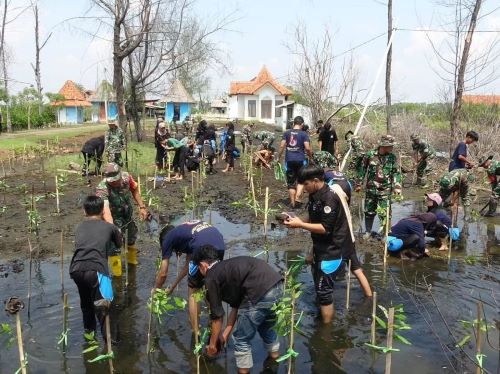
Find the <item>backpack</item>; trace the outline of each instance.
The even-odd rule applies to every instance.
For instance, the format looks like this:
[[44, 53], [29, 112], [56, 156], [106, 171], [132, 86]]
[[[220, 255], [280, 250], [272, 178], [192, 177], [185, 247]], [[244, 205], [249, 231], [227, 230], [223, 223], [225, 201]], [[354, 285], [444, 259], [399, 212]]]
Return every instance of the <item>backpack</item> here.
[[205, 158], [211, 158], [215, 157], [215, 152], [210, 143], [208, 142], [210, 141], [205, 141], [202, 148], [202, 152]]

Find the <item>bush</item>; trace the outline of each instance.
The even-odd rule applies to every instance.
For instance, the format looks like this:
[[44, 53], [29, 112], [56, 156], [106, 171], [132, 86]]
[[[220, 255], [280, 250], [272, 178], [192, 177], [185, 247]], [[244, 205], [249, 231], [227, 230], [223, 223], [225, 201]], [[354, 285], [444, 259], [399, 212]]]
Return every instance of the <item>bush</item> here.
[[[43, 105], [41, 114], [38, 113], [38, 108], [36, 105], [32, 105], [30, 114], [31, 128], [38, 128], [46, 126], [52, 123], [56, 122], [56, 113], [55, 108], [47, 105]], [[11, 118], [12, 128], [16, 130], [28, 129], [28, 107], [23, 105], [15, 105], [11, 107]], [[5, 121], [5, 113], [4, 115], [4, 123]]]

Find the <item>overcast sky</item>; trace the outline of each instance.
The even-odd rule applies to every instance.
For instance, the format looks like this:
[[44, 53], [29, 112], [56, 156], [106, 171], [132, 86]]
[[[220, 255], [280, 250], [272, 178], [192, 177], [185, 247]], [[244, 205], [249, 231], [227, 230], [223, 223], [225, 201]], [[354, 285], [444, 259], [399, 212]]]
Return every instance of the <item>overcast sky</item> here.
[[[196, 0], [195, 12], [208, 22], [234, 12], [237, 20], [230, 25], [230, 30], [219, 33], [214, 39], [229, 56], [230, 73], [221, 75], [214, 71], [210, 71], [212, 82], [209, 94], [213, 97], [228, 91], [230, 80], [248, 80], [254, 77], [264, 64], [281, 83], [287, 84], [293, 61], [285, 45], [290, 38], [290, 30], [298, 21], [306, 24], [312, 38], [320, 37], [325, 27], [329, 28], [334, 36], [334, 54], [340, 54], [386, 32], [386, 7], [376, 0]], [[90, 8], [91, 0], [39, 0], [42, 36], [53, 33], [42, 54], [42, 82], [45, 92], [57, 92], [68, 78], [90, 89], [95, 88], [97, 81], [106, 77], [111, 80], [111, 45], [104, 40], [92, 39], [83, 30], [90, 30], [90, 22], [82, 20], [62, 22], [70, 18], [83, 15]], [[438, 100], [438, 93], [443, 85], [441, 79], [434, 70], [439, 69], [425, 31], [396, 31], [393, 54], [393, 101], [410, 101], [429, 102]], [[34, 75], [30, 63], [34, 61], [34, 43], [33, 16], [31, 12], [26, 12], [6, 28], [6, 37], [11, 58], [9, 74], [12, 79], [23, 83], [12, 82], [10, 90], [17, 91], [29, 84], [34, 84]], [[394, 0], [394, 17], [396, 26], [402, 29], [443, 28], [444, 22], [451, 22], [433, 0]], [[353, 50], [353, 56], [360, 73], [360, 89], [370, 88], [384, 51], [387, 36], [383, 36]], [[477, 29], [484, 31], [500, 31], [500, 8], [497, 0], [485, 0], [481, 14], [493, 12], [479, 21]], [[474, 35], [473, 46], [477, 49], [484, 49], [489, 40], [499, 36], [498, 32], [484, 32]], [[500, 94], [500, 79], [476, 91], [482, 94]], [[446, 37], [446, 33], [436, 32], [429, 36], [439, 44]], [[383, 75], [378, 83], [376, 93], [380, 98], [383, 94], [384, 80]], [[14, 6], [24, 0], [13, 0]], [[500, 71], [500, 63], [496, 61], [496, 69]]]

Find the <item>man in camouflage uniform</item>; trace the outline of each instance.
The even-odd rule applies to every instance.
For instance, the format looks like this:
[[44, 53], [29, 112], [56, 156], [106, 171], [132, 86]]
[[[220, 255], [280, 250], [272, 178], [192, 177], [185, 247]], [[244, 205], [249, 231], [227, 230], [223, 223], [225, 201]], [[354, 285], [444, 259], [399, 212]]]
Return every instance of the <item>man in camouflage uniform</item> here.
[[249, 150], [252, 144], [253, 138], [252, 136], [254, 124], [252, 123], [244, 126], [242, 130], [241, 143], [242, 151], [243, 153], [247, 149]]
[[450, 171], [443, 175], [439, 181], [440, 190], [439, 193], [444, 203], [451, 195], [451, 201], [453, 216], [456, 216], [458, 205], [458, 195], [460, 195], [464, 209], [464, 219], [469, 219], [469, 212], [473, 193], [470, 185], [474, 180], [474, 176], [468, 169], [463, 168]]
[[[365, 225], [367, 234], [371, 232], [375, 216], [378, 214], [380, 222], [380, 230], [382, 230], [385, 224], [386, 214], [387, 208], [394, 195], [399, 196], [401, 193], [401, 176], [398, 161], [394, 153], [392, 153], [395, 142], [394, 137], [390, 135], [384, 135], [381, 139], [377, 148], [367, 152], [364, 157], [360, 168], [358, 171], [358, 177], [361, 182], [366, 176], [365, 215]], [[357, 187], [358, 192], [361, 187]]]
[[330, 153], [326, 151], [318, 151], [313, 153], [312, 159], [314, 164], [324, 169], [326, 168], [331, 169], [335, 169], [337, 166], [337, 161], [334, 156]]
[[[115, 225], [120, 228], [124, 236], [128, 234], [128, 255], [127, 262], [133, 265], [137, 265], [137, 249], [135, 245], [137, 237], [138, 230], [133, 218], [133, 199], [139, 207], [141, 218], [146, 220], [148, 213], [140, 195], [138, 184], [129, 173], [122, 171], [119, 165], [115, 163], [108, 163], [105, 168], [104, 173], [105, 178], [100, 182], [96, 189], [96, 195], [100, 197], [104, 200], [104, 220]], [[120, 261], [118, 255], [110, 261]], [[121, 275], [121, 273], [112, 275]], [[119, 269], [122, 269], [120, 264]]]
[[345, 136], [345, 139], [348, 143], [350, 147], [351, 151], [350, 156], [350, 160], [347, 169], [347, 173], [349, 179], [353, 181], [356, 187], [360, 187], [362, 182], [363, 181], [358, 178], [359, 172], [362, 168], [363, 159], [365, 154], [364, 146], [363, 142], [359, 136], [354, 135], [352, 131], [348, 131]]
[[500, 198], [500, 183], [499, 179], [500, 173], [500, 161], [493, 160], [493, 156], [487, 157], [487, 159], [480, 163], [479, 167], [485, 168], [487, 172], [487, 176], [491, 186], [492, 192], [489, 202], [488, 212], [484, 214], [484, 216], [491, 217], [495, 217], [498, 203], [498, 201]]
[[426, 180], [426, 176], [433, 170], [429, 162], [429, 161], [435, 157], [435, 150], [428, 142], [421, 139], [419, 135], [414, 134], [410, 136], [412, 143], [412, 148], [414, 152], [414, 157], [416, 168], [417, 179], [416, 183], [423, 188], [427, 187]]
[[119, 166], [123, 166], [122, 156], [121, 153], [125, 147], [125, 137], [122, 129], [117, 126], [115, 122], [109, 122], [109, 128], [105, 134], [105, 148], [108, 158], [108, 162], [113, 162], [119, 165]]
[[261, 144], [260, 149], [271, 149], [273, 143], [275, 139], [275, 135], [273, 132], [265, 131], [259, 131], [255, 133], [255, 139], [261, 140]]

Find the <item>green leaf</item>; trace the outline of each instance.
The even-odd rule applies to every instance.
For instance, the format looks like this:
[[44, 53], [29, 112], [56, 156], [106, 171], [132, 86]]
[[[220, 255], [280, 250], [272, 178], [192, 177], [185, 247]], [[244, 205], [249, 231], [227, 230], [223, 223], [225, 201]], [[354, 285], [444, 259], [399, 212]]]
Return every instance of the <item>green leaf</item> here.
[[92, 363], [99, 362], [105, 360], [113, 359], [114, 358], [114, 354], [115, 353], [111, 352], [108, 354], [102, 354], [98, 356], [93, 359], [89, 360], [87, 360], [88, 363]]
[[483, 358], [488, 356], [485, 355], [480, 353], [479, 353], [477, 354], [476, 355], [476, 359], [478, 363], [478, 365], [482, 370], [483, 368]]
[[281, 362], [287, 360], [289, 357], [290, 359], [291, 353], [286, 353], [285, 355], [281, 356], [277, 359], [274, 361], [279, 362]]
[[397, 352], [401, 351], [399, 349], [391, 348], [383, 346], [381, 346], [373, 345], [369, 343], [365, 343], [365, 345], [371, 348], [376, 350], [381, 351], [384, 353], [393, 352]]
[[99, 347], [99, 345], [93, 345], [89, 347], [82, 351], [83, 354], [91, 352], [97, 350]]
[[394, 335], [398, 340], [407, 345], [412, 345], [412, 343], [404, 337], [399, 334], [395, 332], [394, 331]]
[[464, 346], [471, 338], [471, 335], [470, 334], [463, 337], [461, 341], [457, 343], [456, 347], [460, 348]]
[[382, 328], [386, 329], [387, 327], [387, 326], [386, 322], [379, 317], [377, 316], [375, 316], [375, 318], [377, 322]]
[[379, 309], [382, 310], [382, 311], [384, 314], [387, 320], [388, 318], [388, 312], [386, 308], [381, 305], [378, 305]]

